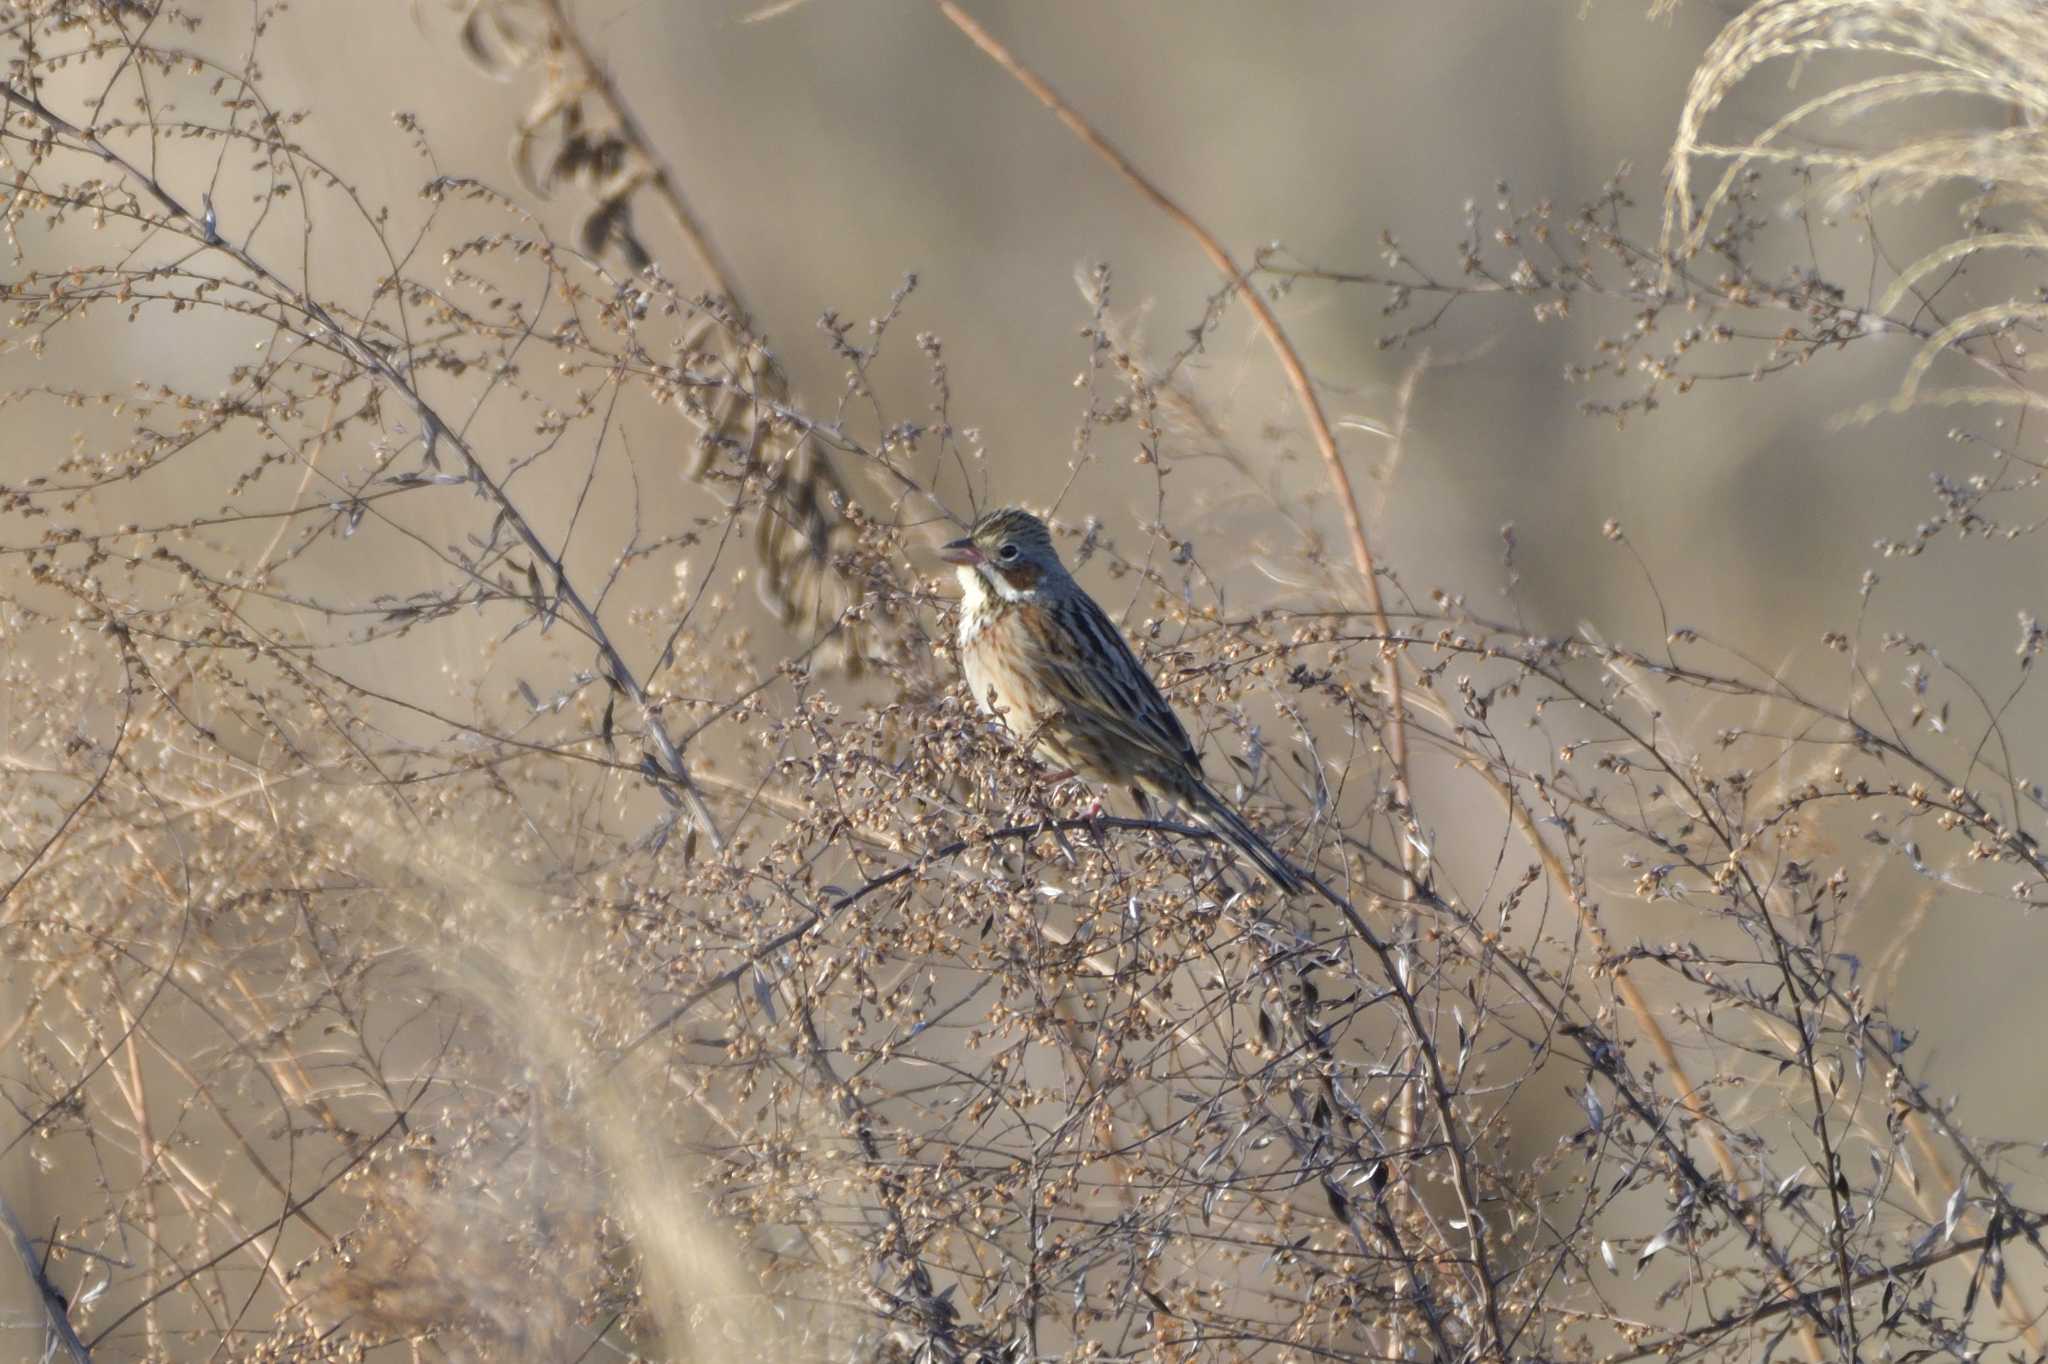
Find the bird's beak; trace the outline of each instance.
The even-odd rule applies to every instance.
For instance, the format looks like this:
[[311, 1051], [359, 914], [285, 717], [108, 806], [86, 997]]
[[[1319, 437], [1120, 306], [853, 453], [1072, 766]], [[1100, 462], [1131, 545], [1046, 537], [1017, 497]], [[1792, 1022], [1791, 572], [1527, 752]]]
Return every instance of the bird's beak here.
[[966, 566], [973, 566], [985, 562], [985, 557], [970, 538], [963, 538], [944, 544], [939, 551], [939, 557], [949, 563]]

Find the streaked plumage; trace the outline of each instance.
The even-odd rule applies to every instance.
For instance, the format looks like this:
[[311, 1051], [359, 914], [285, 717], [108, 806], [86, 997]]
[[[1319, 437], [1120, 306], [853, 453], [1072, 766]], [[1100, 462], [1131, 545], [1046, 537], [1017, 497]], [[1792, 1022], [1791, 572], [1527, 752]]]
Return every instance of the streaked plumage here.
[[1178, 805], [1245, 855], [1284, 894], [1301, 889], [1300, 877], [1276, 850], [1208, 787], [1189, 735], [1116, 626], [1064, 569], [1043, 522], [1021, 509], [1005, 508], [981, 517], [968, 536], [945, 545], [942, 556], [955, 565], [964, 593], [958, 639], [963, 672], [976, 699], [1046, 760], [1093, 781], [1128, 786]]

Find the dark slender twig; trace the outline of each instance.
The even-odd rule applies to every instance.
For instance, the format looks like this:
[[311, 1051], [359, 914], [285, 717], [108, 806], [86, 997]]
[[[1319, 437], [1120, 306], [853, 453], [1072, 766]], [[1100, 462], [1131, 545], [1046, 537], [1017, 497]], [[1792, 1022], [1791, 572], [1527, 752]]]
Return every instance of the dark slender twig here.
[[[1798, 1298], [1777, 1300], [1682, 1331], [1650, 1339], [1630, 1350], [1604, 1356], [1600, 1364], [1625, 1364], [1640, 1359], [1672, 1357], [1674, 1352], [1772, 1319], [1819, 1302], [1833, 1300], [1855, 1290], [1916, 1275], [1944, 1263], [1990, 1248], [1994, 1243], [1990, 1233], [1952, 1241], [1939, 1250], [1852, 1274], [1846, 1281], [1806, 1289]], [[1999, 1228], [1996, 1239], [2001, 1242], [2015, 1235], [2028, 1235], [2048, 1229], [2048, 1214], [2024, 1214], [2015, 1224]]]
[[3, 1195], [0, 1195], [0, 1222], [4, 1225], [25, 1270], [36, 1289], [47, 1329], [76, 1364], [90, 1364], [91, 1356], [86, 1343], [78, 1336], [69, 1319], [69, 1300], [48, 1277], [42, 1257], [37, 1251], [33, 1240]]

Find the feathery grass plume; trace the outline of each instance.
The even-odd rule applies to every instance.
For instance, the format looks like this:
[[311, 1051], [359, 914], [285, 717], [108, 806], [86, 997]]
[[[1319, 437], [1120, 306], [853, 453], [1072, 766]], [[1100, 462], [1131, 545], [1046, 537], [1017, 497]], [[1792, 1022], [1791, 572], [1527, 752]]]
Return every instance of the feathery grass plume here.
[[[2007, 0], [1777, 0], [1748, 7], [1721, 32], [1693, 76], [1672, 147], [1664, 245], [1675, 261], [1701, 251], [1745, 175], [1758, 165], [1789, 166], [1817, 176], [1816, 193], [1836, 209], [1858, 199], [1899, 202], [1952, 186], [1967, 191], [1955, 238], [1899, 265], [1864, 324], [1880, 330], [1904, 303], [1916, 317], [1928, 314], [1929, 289], [1975, 260], [2004, 254], [2036, 259], [2048, 242], [2048, 20], [2038, 6]], [[1921, 401], [2034, 405], [2038, 402], [2024, 367], [1999, 343], [2014, 332], [2033, 332], [2048, 315], [2039, 301], [2016, 295], [1955, 312], [1926, 328], [1893, 402], [1900, 408]], [[1816, 93], [1801, 87], [1795, 103], [1760, 130], [1710, 139], [1706, 126], [1739, 89], [1758, 85], [1768, 68], [1800, 73], [1827, 60]], [[1944, 353], [1966, 356], [1983, 382], [1922, 393], [1927, 373]], [[1695, 187], [1706, 164], [1721, 166], [1702, 194]]]

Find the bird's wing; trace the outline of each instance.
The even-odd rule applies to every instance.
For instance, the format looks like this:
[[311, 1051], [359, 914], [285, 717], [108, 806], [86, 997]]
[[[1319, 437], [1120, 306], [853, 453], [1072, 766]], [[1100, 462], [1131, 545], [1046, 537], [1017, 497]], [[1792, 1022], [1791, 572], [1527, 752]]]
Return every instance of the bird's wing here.
[[1044, 663], [1040, 673], [1063, 706], [1092, 718], [1134, 744], [1173, 764], [1200, 768], [1200, 759], [1180, 721], [1116, 626], [1087, 594], [1077, 591], [1058, 599], [1048, 609], [1049, 618], [1036, 620], [1030, 633]]

